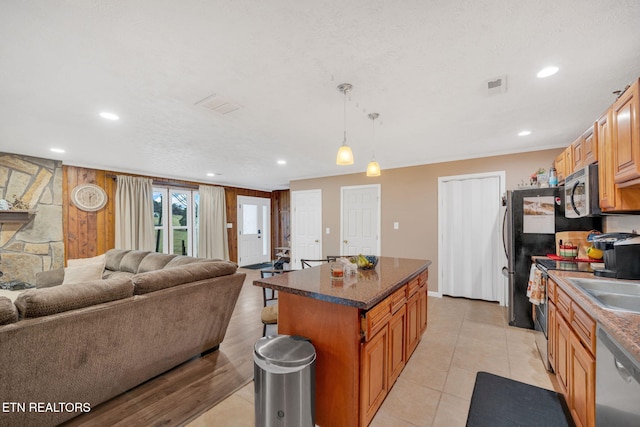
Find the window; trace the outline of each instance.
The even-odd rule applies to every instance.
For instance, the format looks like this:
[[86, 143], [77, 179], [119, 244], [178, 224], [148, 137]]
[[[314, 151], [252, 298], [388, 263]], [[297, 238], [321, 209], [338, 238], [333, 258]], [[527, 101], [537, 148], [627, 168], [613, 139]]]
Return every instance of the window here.
[[198, 229], [199, 193], [194, 190], [154, 187], [153, 192], [154, 216], [154, 223], [156, 240], [155, 245], [156, 252], [182, 255], [197, 256], [198, 238]]

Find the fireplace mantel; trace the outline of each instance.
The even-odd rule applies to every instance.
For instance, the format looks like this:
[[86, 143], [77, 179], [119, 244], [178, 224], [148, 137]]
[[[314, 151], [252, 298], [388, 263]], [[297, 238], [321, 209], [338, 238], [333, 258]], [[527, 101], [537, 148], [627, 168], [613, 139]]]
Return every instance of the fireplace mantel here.
[[0, 210], [0, 223], [26, 223], [30, 221], [35, 213], [35, 211], [25, 210]]

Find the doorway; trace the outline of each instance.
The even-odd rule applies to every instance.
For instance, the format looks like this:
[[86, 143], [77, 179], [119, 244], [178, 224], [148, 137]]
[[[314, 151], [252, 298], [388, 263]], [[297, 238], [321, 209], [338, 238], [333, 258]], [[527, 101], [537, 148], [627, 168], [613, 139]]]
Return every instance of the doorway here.
[[380, 256], [380, 196], [381, 188], [380, 184], [341, 187], [341, 255], [354, 255], [363, 254]]
[[262, 263], [271, 261], [271, 251], [270, 244], [271, 238], [270, 223], [270, 199], [245, 196], [237, 196], [237, 215], [238, 229], [237, 233], [238, 249], [238, 266], [244, 266]]
[[491, 301], [498, 301], [504, 306], [505, 298], [501, 269], [504, 259], [501, 246], [501, 196], [505, 190], [505, 171], [446, 177], [438, 178], [438, 214], [439, 230], [438, 259], [438, 273], [440, 292], [446, 295]]
[[301, 269], [300, 259], [320, 259], [322, 256], [322, 193], [320, 189], [291, 192], [291, 261], [293, 269]]

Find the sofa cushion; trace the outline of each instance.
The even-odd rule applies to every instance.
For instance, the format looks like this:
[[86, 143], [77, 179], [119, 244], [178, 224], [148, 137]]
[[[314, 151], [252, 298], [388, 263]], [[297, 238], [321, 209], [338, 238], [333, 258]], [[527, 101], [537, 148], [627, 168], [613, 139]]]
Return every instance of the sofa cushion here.
[[102, 278], [103, 270], [103, 263], [95, 263], [93, 264], [89, 264], [70, 267], [66, 267], [64, 270], [64, 277], [62, 285], [81, 283], [94, 280], [98, 280]]
[[10, 324], [16, 322], [18, 319], [18, 314], [15, 306], [13, 302], [9, 298], [2, 296], [0, 299], [0, 325]]
[[116, 271], [120, 269], [120, 265], [122, 258], [130, 251], [119, 249], [109, 249], [105, 254], [105, 269], [107, 270]]
[[19, 295], [15, 302], [20, 318], [34, 318], [81, 308], [133, 296], [133, 285], [127, 277], [118, 279], [98, 280], [75, 284], [39, 289], [30, 289]]
[[199, 262], [208, 261], [219, 261], [221, 260], [216, 260], [200, 258], [196, 258], [188, 256], [179, 255], [174, 257], [164, 268], [170, 268]]
[[135, 286], [134, 294], [139, 295], [175, 286], [186, 283], [232, 274], [237, 270], [237, 264], [227, 261], [203, 261], [188, 265], [166, 268], [159, 270], [136, 274], [131, 280]]
[[105, 279], [126, 278], [130, 278], [134, 276], [136, 274], [129, 272], [117, 271], [113, 271], [105, 270], [105, 271], [102, 278]]
[[172, 260], [177, 256], [160, 253], [152, 252], [147, 255], [140, 263], [137, 273], [141, 273], [150, 271], [159, 270], [163, 268]]
[[127, 252], [123, 257], [120, 263], [118, 270], [126, 272], [137, 273], [141, 262], [151, 252], [147, 251], [142, 251], [132, 250]]

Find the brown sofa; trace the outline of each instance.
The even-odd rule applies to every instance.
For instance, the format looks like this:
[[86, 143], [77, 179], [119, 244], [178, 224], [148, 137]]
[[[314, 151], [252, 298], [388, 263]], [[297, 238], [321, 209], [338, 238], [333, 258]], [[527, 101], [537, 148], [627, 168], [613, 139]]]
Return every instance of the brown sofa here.
[[0, 426], [44, 426], [55, 425], [74, 417], [200, 354], [217, 349], [223, 339], [245, 277], [236, 271], [237, 265], [231, 262], [136, 251], [111, 250], [106, 253], [103, 279], [73, 284], [61, 284], [65, 275], [60, 271], [41, 273], [37, 279], [37, 288], [25, 291], [12, 304], [8, 298], [0, 297]]

